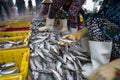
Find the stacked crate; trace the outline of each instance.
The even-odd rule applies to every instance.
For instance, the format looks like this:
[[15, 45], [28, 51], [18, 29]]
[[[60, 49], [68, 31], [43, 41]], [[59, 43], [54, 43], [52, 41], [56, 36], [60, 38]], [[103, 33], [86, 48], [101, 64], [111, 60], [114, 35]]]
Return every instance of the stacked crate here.
[[26, 80], [28, 70], [28, 66], [30, 51], [28, 46], [30, 35], [31, 37], [31, 33], [30, 26], [31, 20], [29, 19], [30, 20], [25, 19], [21, 19], [17, 20], [18, 19], [12, 19], [14, 20], [9, 20], [1, 22], [0, 23], [0, 46], [3, 43], [7, 42], [11, 42], [16, 43], [19, 41], [21, 41], [21, 44], [20, 45], [16, 45], [11, 47], [5, 47], [7, 48], [3, 47], [5, 48], [0, 47], [0, 63], [4, 63], [15, 62], [16, 64], [15, 66], [19, 67], [20, 72], [18, 73], [9, 74], [0, 76], [0, 80]]

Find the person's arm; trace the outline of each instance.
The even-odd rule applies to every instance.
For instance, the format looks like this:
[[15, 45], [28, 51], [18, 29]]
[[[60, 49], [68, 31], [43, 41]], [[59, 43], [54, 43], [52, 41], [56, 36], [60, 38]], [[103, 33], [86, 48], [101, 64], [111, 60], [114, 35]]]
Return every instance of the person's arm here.
[[68, 38], [74, 40], [80, 40], [82, 38], [87, 36], [88, 34], [87, 28], [85, 27], [80, 30], [76, 32], [63, 36], [63, 38]]
[[118, 59], [117, 59], [107, 64], [103, 65], [94, 71], [88, 78], [88, 80], [114, 80], [115, 76], [116, 78], [116, 73], [120, 72], [120, 58]]
[[66, 35], [61, 38], [63, 38], [75, 40], [72, 42], [60, 41], [57, 43], [61, 45], [67, 44], [70, 45], [73, 43], [74, 43], [74, 41], [79, 40], [82, 38], [89, 36], [88, 35], [87, 27], [86, 29], [85, 27], [80, 30], [76, 32], [69, 34]]

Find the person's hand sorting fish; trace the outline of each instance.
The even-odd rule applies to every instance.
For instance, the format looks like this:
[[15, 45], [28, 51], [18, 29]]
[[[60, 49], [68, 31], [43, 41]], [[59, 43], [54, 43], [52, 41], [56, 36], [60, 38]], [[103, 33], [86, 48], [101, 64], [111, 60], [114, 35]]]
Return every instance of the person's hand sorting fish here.
[[61, 45], [68, 44], [69, 45], [75, 42], [76, 41], [81, 39], [87, 36], [88, 35], [87, 28], [84, 28], [76, 32], [74, 32], [70, 34], [65, 35], [61, 38], [66, 39], [70, 39], [74, 41], [62, 40], [61, 40], [57, 43]]

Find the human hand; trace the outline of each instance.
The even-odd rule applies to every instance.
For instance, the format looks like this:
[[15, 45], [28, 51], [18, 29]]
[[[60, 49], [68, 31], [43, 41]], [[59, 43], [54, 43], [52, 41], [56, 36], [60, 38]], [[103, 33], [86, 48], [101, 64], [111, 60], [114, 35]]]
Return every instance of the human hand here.
[[114, 79], [116, 75], [116, 73], [120, 71], [120, 59], [116, 59], [118, 60], [115, 60], [108, 64], [103, 65], [94, 71], [88, 78], [88, 80], [114, 80]]
[[62, 37], [62, 40], [61, 38], [59, 42], [58, 40], [58, 44], [63, 45], [65, 44], [72, 45], [75, 41], [80, 39], [80, 35], [79, 32], [73, 32], [75, 33], [68, 34]]
[[80, 40], [82, 38], [87, 36], [88, 35], [87, 28], [83, 27], [85, 28], [83, 28], [80, 30], [76, 32], [74, 32], [70, 34], [63, 36], [63, 38], [66, 38], [74, 40]]
[[113, 80], [115, 76], [116, 72], [116, 69], [113, 67], [107, 64], [108, 65], [105, 65], [95, 70], [88, 78], [88, 80]]
[[68, 44], [70, 45], [74, 42], [81, 39], [82, 38], [87, 36], [88, 35], [87, 30], [88, 29], [84, 28], [79, 31], [75, 32], [74, 32], [70, 34], [65, 35], [61, 38], [66, 39], [74, 40], [72, 42], [67, 40], [66, 42], [66, 40], [62, 40], [61, 42], [61, 40], [57, 43], [61, 45]]
[[70, 34], [64, 35], [63, 38], [74, 40], [74, 41], [82, 39], [81, 38], [81, 34], [78, 30], [77, 32], [74, 32]]

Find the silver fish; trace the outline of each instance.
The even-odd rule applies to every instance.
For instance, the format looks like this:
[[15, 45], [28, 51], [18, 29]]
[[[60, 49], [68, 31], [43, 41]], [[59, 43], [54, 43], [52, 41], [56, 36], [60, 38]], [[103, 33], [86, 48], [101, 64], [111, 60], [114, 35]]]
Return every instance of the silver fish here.
[[34, 80], [38, 80], [39, 74], [39, 72], [33, 71], [32, 72], [32, 73]]
[[63, 64], [59, 61], [57, 61], [56, 64], [56, 69], [59, 70], [62, 65]]
[[79, 56], [75, 56], [81, 60], [88, 61], [89, 61], [91, 60], [85, 57]]
[[45, 59], [45, 57], [43, 53], [42, 53], [40, 49], [36, 49], [35, 52], [40, 55], [41, 58]]
[[40, 72], [38, 80], [47, 80], [47, 74], [41, 73]]
[[46, 41], [45, 44], [45, 48], [49, 50], [50, 50], [50, 43]]
[[8, 62], [10, 63], [6, 63], [0, 66], [1, 70], [3, 67], [4, 69], [7, 68], [15, 66], [16, 63], [14, 62]]
[[56, 80], [62, 80], [62, 78], [58, 72], [52, 69], [49, 69], [53, 72], [55, 79]]
[[63, 54], [67, 56], [65, 57], [72, 62], [74, 62], [73, 58], [68, 54], [70, 53], [66, 54]]
[[81, 53], [82, 52], [80, 52], [76, 50], [74, 50], [73, 53], [79, 55], [77, 56], [82, 56], [86, 57], [86, 55]]
[[64, 64], [66, 64], [66, 62], [61, 58], [63, 57], [61, 57], [55, 54], [57, 53], [50, 51], [50, 53], [54, 56]]
[[69, 70], [65, 70], [66, 75], [67, 79], [68, 80], [74, 80], [72, 75], [70, 74]]
[[34, 70], [37, 68], [33, 59], [31, 57], [30, 60], [30, 67], [33, 71]]
[[11, 43], [7, 43], [3, 45], [3, 48], [8, 49], [6, 48], [10, 48], [14, 45]]
[[59, 38], [60, 41], [62, 41], [71, 43], [76, 42], [70, 39], [67, 39]]
[[76, 63], [74, 62], [73, 61], [76, 72], [75, 70], [76, 73], [76, 76], [77, 80], [79, 80], [79, 71], [80, 71]]
[[71, 63], [66, 63], [66, 65], [62, 65], [62, 67], [63, 67], [70, 70], [75, 71], [74, 65], [70, 64]]
[[18, 67], [14, 67], [12, 68], [0, 71], [0, 75], [4, 75], [8, 74], [19, 73], [19, 71], [20, 71]]
[[58, 56], [59, 54], [59, 52], [56, 45], [50, 45], [50, 50], [53, 50]]
[[51, 74], [53, 72], [47, 69], [35, 69], [34, 71], [41, 73], [47, 74]]
[[[38, 59], [39, 57], [38, 57], [34, 58], [34, 60], [35, 64], [38, 69], [42, 69], [42, 65], [39, 61], [38, 63], [39, 60]], [[37, 58], [37, 59], [36, 59], [36, 58]]]

